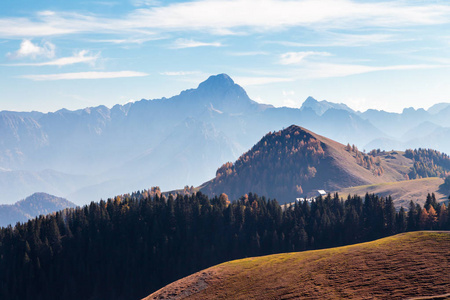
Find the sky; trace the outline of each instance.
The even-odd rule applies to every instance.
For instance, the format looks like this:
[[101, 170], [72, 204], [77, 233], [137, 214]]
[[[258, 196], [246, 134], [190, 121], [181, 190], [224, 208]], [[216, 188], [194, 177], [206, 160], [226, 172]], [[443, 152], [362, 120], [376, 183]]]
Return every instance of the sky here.
[[196, 87], [211, 75], [225, 73], [245, 89], [252, 100], [277, 106], [299, 107], [308, 96], [321, 100], [344, 103], [356, 110], [377, 109], [399, 112], [406, 107], [427, 108], [438, 102], [450, 102], [450, 1], [303, 0], [194, 0], [190, 1], [124, 0], [117, 1], [1, 0], [0, 5], [0, 110], [49, 112], [64, 108], [72, 110], [101, 105], [112, 106], [142, 99], [153, 99], [177, 95], [183, 90]]

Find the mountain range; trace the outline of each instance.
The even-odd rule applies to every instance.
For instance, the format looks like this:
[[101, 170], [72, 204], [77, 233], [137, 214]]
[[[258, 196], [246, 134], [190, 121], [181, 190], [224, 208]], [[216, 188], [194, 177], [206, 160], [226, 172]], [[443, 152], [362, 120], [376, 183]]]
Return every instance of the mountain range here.
[[39, 190], [63, 196], [78, 204], [82, 204], [103, 199], [132, 190], [140, 190], [159, 185], [162, 190], [176, 189], [188, 185], [198, 186], [214, 177], [216, 169], [227, 161], [234, 161], [269, 131], [275, 131], [296, 124], [343, 144], [354, 144], [361, 149], [381, 148], [385, 150], [427, 147], [450, 153], [450, 141], [444, 138], [450, 133], [450, 122], [447, 117], [450, 111], [450, 104], [438, 104], [427, 110], [407, 108], [401, 114], [374, 110], [357, 112], [345, 105], [325, 101], [318, 101], [310, 97], [298, 108], [276, 107], [258, 103], [250, 99], [244, 89], [238, 85], [225, 73], [209, 77], [196, 88], [184, 91], [174, 97], [139, 101], [109, 108], [101, 106], [72, 111], [64, 109], [50, 113], [1, 111], [0, 116], [0, 188], [2, 192], [0, 203], [13, 203]]

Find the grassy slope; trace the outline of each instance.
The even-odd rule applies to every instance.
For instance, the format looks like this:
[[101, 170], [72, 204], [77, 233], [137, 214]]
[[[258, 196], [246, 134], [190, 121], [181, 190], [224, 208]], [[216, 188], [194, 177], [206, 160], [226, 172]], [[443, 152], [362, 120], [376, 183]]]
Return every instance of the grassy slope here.
[[444, 180], [436, 177], [413, 180], [405, 180], [405, 176], [409, 171], [412, 165], [412, 161], [404, 156], [404, 152], [400, 151], [391, 151], [379, 156], [385, 171], [382, 176], [374, 176], [372, 172], [356, 164], [353, 153], [346, 152], [344, 145], [322, 136], [309, 132], [326, 145], [328, 150], [335, 159], [339, 167], [360, 181], [364, 181], [368, 183], [365, 185], [342, 188], [338, 191], [341, 196], [352, 195], [357, 194], [363, 196], [367, 193], [374, 193], [385, 197], [391, 195], [397, 208], [401, 206], [408, 208], [410, 200], [424, 205], [428, 193], [434, 193], [439, 201], [443, 201], [447, 200], [448, 195], [443, 194], [439, 189], [439, 185], [443, 184]]
[[[373, 184], [385, 182], [401, 181], [405, 179], [405, 174], [409, 173], [409, 169], [412, 165], [412, 161], [403, 156], [404, 152], [389, 152], [384, 155], [378, 156], [381, 160], [384, 171], [383, 175], [379, 176], [373, 175], [372, 171], [366, 169], [356, 164], [355, 153], [346, 151], [344, 145], [332, 140], [311, 132], [310, 133], [323, 143], [325, 144], [328, 151], [335, 160], [337, 167], [344, 170], [354, 178], [354, 182], [363, 181], [369, 184]], [[350, 185], [355, 185], [351, 182], [349, 182]]]
[[232, 261], [204, 270], [171, 284], [149, 296], [145, 299], [276, 299], [339, 299], [346, 298], [369, 299], [402, 299], [423, 296], [442, 295], [450, 292], [450, 232], [412, 232], [398, 235], [366, 243], [329, 249], [294, 253], [280, 254]]
[[363, 182], [363, 184], [374, 184], [386, 182], [393, 182], [405, 180], [405, 176], [409, 171], [410, 167], [413, 165], [411, 160], [403, 156], [404, 152], [398, 151], [392, 151], [379, 156], [382, 162], [384, 173], [380, 176], [375, 176], [370, 169], [369, 171], [356, 163], [355, 153], [346, 151], [345, 148], [346, 146], [329, 138], [319, 135], [304, 128], [298, 127], [302, 130], [307, 132], [322, 143], [322, 146], [327, 154], [333, 158], [334, 167], [341, 170], [342, 174], [347, 174], [350, 181], [343, 180], [343, 178], [333, 178], [337, 185], [344, 186], [353, 186], [358, 182]]
[[362, 196], [363, 196], [367, 193], [374, 193], [385, 197], [391, 195], [397, 207], [403, 206], [404, 208], [408, 208], [410, 200], [412, 200], [423, 205], [426, 199], [427, 193], [435, 193], [438, 202], [447, 200], [447, 195], [443, 194], [439, 191], [439, 186], [445, 181], [441, 178], [434, 177], [432, 178], [425, 178], [421, 179], [377, 184], [352, 187], [348, 188], [344, 188], [338, 191], [341, 197], [344, 197], [349, 194], [352, 195], [356, 194]]

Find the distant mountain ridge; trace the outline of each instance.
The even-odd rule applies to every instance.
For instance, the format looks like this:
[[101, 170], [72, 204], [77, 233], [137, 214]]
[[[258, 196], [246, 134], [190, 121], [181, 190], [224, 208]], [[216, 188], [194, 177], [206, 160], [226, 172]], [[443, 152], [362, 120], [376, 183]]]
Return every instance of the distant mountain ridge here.
[[9, 225], [13, 226], [18, 222], [25, 222], [28, 220], [40, 215], [45, 215], [68, 208], [72, 208], [76, 206], [75, 204], [65, 199], [44, 193], [36, 193], [20, 201], [19, 201], [12, 205], [0, 205], [0, 227], [5, 227]]
[[329, 102], [325, 100], [319, 101], [310, 96], [304, 101], [304, 102], [301, 107], [301, 110], [308, 108], [312, 109], [319, 116], [324, 114], [327, 110], [332, 109], [343, 110], [347, 111], [351, 113], [355, 113], [355, 111], [350, 108], [346, 105], [342, 103], [335, 103]]
[[[441, 104], [429, 109], [431, 111], [408, 109], [401, 114], [395, 114], [378, 111], [356, 112], [344, 104], [338, 104], [326, 101], [318, 101], [311, 97], [299, 108], [276, 107], [258, 103], [250, 99], [244, 89], [238, 85], [226, 74], [218, 74], [199, 84], [197, 88], [184, 91], [174, 97], [139, 101], [109, 108], [103, 106], [93, 107], [72, 111], [62, 109], [52, 113], [26, 112], [0, 112], [0, 170], [9, 170], [7, 180], [0, 180], [0, 189], [5, 192], [0, 199], [0, 203], [10, 203], [11, 199], [19, 199], [36, 192], [36, 186], [45, 185], [46, 192], [60, 194], [79, 204], [96, 201], [132, 190], [144, 189], [157, 185], [166, 190], [180, 188], [186, 185], [198, 185], [213, 177], [217, 168], [225, 162], [236, 160], [240, 154], [250, 148], [266, 133], [296, 124], [344, 144], [351, 143], [363, 150], [367, 146], [392, 150], [393, 141], [401, 143], [403, 149], [415, 146], [436, 148], [441, 151], [450, 152], [450, 142], [442, 138], [449, 130], [450, 122], [447, 111], [450, 107]], [[414, 128], [426, 136], [407, 135]], [[437, 126], [420, 128], [424, 122], [431, 122]], [[44, 173], [56, 174], [51, 176], [40, 176]], [[408, 136], [409, 140], [402, 140], [401, 136]], [[24, 186], [20, 191], [16, 186]]]

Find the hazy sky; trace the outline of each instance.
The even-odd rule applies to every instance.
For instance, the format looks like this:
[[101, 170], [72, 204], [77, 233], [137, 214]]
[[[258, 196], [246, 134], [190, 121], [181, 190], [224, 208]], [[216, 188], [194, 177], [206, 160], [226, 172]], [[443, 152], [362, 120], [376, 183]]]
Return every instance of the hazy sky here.
[[399, 111], [404, 107], [428, 107], [437, 102], [450, 102], [450, 1], [375, 1], [325, 0], [280, 1], [272, 0], [222, 0], [184, 1], [124, 0], [120, 1], [2, 0], [0, 4], [0, 110], [53, 111], [63, 108], [74, 109], [103, 104], [109, 107], [144, 98], [149, 99], [172, 96], [185, 89], [194, 88], [211, 74], [226, 73], [246, 89], [250, 97], [256, 101], [281, 106], [299, 107], [308, 96], [346, 104], [355, 109], [363, 110], [370, 108]]

